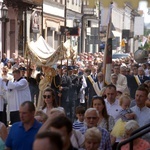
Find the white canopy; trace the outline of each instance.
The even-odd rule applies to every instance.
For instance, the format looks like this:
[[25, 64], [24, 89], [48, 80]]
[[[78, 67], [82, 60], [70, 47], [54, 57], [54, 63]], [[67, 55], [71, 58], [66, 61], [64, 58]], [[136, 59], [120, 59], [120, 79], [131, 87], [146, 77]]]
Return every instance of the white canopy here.
[[67, 50], [64, 46], [63, 44], [57, 48], [57, 50], [54, 49], [50, 46], [48, 44], [42, 36], [40, 36], [36, 42], [32, 41], [29, 43], [28, 44], [28, 49], [27, 54], [28, 58], [29, 58], [36, 64], [40, 66], [51, 66], [55, 64], [58, 60], [65, 59], [67, 54], [66, 55]]

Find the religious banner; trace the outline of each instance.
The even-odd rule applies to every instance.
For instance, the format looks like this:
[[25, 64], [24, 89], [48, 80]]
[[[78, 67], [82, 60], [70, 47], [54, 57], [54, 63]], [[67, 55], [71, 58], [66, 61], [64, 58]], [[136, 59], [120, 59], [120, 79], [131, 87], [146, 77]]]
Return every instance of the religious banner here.
[[104, 69], [103, 71], [105, 79], [104, 78], [105, 85], [107, 85], [111, 83], [110, 79], [112, 64], [112, 22], [111, 18], [112, 12], [113, 3], [110, 4], [110, 5], [108, 17], [108, 22], [107, 31], [107, 35], [106, 46], [104, 52], [104, 58], [103, 69]]
[[107, 52], [104, 54], [106, 54], [105, 59], [106, 59], [105, 64], [105, 84], [107, 84], [107, 85], [111, 83], [110, 78], [110, 76], [112, 72], [111, 73], [112, 65], [112, 39], [110, 36], [107, 40], [107, 44], [106, 49]]

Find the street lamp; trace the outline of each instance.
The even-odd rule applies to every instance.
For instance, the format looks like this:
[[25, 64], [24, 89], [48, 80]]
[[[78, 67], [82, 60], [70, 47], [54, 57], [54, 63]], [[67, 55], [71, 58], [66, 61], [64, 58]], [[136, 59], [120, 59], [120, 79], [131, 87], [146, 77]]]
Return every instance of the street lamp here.
[[74, 19], [74, 25], [75, 27], [79, 27], [81, 22], [80, 19]]
[[3, 28], [2, 33], [2, 44], [3, 42], [2, 47], [2, 53], [6, 53], [6, 42], [5, 44], [6, 38], [6, 23], [10, 20], [7, 18], [8, 10], [8, 9], [4, 3], [3, 2], [1, 9], [1, 16], [0, 21], [2, 21], [2, 30]]
[[7, 20], [8, 18], [7, 19], [8, 9], [4, 3], [3, 2], [1, 9], [1, 21], [4, 22], [5, 22], [6, 18]]

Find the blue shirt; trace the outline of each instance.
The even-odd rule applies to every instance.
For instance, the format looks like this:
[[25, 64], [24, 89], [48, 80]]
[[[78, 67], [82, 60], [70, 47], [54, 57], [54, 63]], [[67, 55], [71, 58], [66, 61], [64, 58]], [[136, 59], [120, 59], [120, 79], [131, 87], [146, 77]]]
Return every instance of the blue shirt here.
[[[149, 108], [145, 106], [143, 108], [139, 108], [136, 104], [135, 106], [130, 109], [135, 113], [136, 117], [135, 119], [138, 123], [141, 128], [143, 126], [150, 123], [150, 108]], [[146, 134], [141, 138], [143, 138], [149, 142], [150, 142], [150, 132]]]
[[18, 122], [13, 124], [11, 128], [7, 138], [6, 141], [6, 147], [11, 148], [11, 150], [32, 150], [32, 146], [35, 138], [35, 136], [40, 128], [42, 124], [40, 123], [36, 120], [35, 120], [33, 125], [30, 129], [26, 131], [22, 123], [23, 122]]
[[[99, 129], [102, 135], [102, 136], [100, 144], [100, 150], [112, 150], [111, 144], [110, 135], [107, 130], [100, 127], [100, 126], [96, 127]], [[79, 130], [83, 135], [85, 133], [88, 128], [89, 127], [85, 126], [83, 127]]]
[[150, 123], [150, 108], [146, 107], [146, 106], [142, 108], [139, 108], [136, 104], [135, 106], [130, 109], [135, 113], [136, 117], [135, 119], [138, 123], [140, 127], [141, 127], [149, 123]]

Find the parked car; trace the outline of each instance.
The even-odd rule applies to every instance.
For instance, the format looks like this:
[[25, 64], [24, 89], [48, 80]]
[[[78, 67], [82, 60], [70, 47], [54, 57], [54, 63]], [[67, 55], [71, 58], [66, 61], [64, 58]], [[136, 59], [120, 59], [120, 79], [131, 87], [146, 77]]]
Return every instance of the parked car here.
[[113, 54], [112, 55], [112, 59], [117, 59], [129, 57], [131, 55], [128, 53], [115, 53]]

